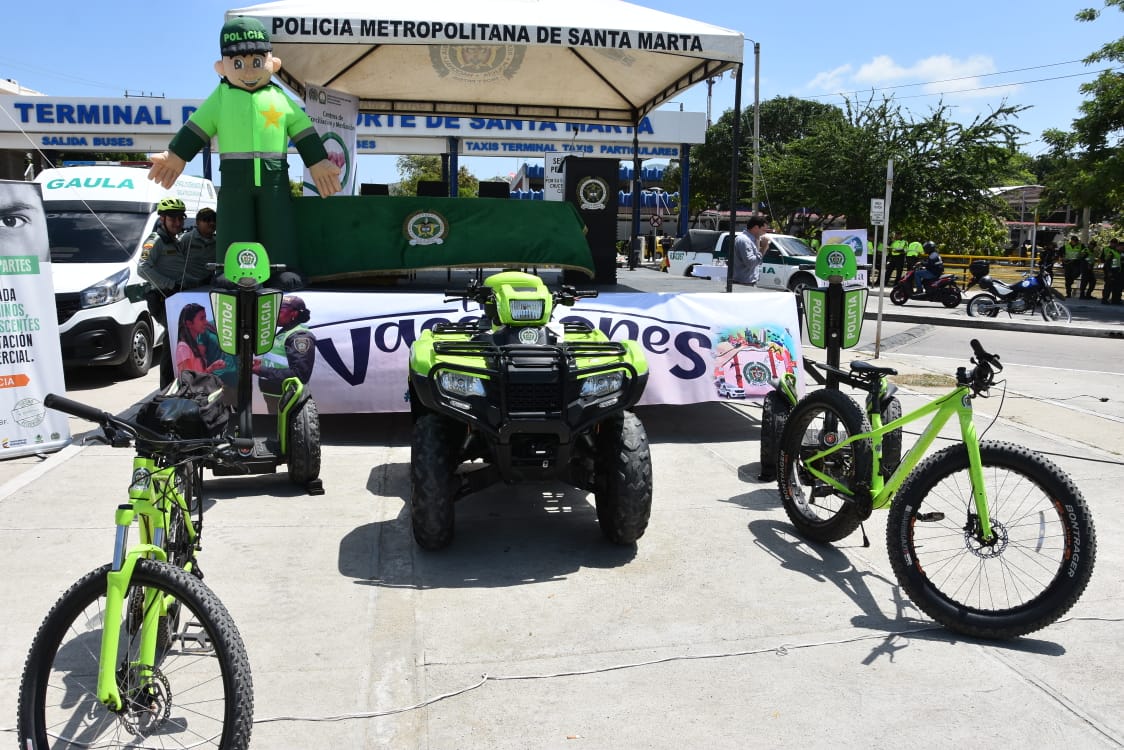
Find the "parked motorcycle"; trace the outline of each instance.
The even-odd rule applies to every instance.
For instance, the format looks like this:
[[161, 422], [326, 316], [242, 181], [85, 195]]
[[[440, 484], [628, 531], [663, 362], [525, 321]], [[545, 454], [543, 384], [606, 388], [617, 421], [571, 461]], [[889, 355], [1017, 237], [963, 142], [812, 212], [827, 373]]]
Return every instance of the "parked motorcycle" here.
[[953, 274], [944, 274], [937, 278], [923, 283], [923, 292], [918, 293], [915, 289], [914, 276], [921, 265], [919, 264], [904, 274], [890, 292], [890, 301], [896, 305], [903, 305], [910, 300], [939, 302], [948, 308], [955, 308], [962, 300], [962, 293]]
[[1040, 267], [1035, 275], [1024, 274], [1023, 280], [1011, 285], [990, 277], [990, 263], [985, 260], [975, 260], [969, 266], [969, 271], [973, 278], [966, 289], [978, 285], [983, 291], [970, 299], [967, 305], [967, 315], [975, 317], [997, 317], [999, 310], [1005, 310], [1010, 314], [1039, 312], [1046, 321], [1061, 321], [1067, 323], [1071, 321], [1071, 313], [1062, 301], [1062, 295], [1050, 286], [1052, 279], [1045, 268]]

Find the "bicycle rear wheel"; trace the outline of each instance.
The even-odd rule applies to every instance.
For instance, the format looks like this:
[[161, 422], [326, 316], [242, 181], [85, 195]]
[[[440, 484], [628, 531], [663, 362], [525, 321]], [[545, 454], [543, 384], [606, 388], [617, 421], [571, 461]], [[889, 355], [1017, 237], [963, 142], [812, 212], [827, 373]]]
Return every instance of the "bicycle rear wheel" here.
[[786, 514], [801, 535], [814, 541], [831, 542], [844, 538], [858, 527], [862, 519], [854, 502], [806, 470], [810, 466], [851, 488], [862, 482], [869, 483], [871, 473], [872, 449], [870, 440], [859, 440], [827, 457], [808, 464], [807, 457], [833, 446], [852, 435], [869, 431], [869, 421], [854, 400], [837, 390], [823, 389], [810, 394], [797, 403], [787, 420], [782, 437], [780, 458], [778, 464], [778, 487]]
[[1067, 612], [1086, 589], [1094, 566], [1096, 541], [1093, 523], [1080, 491], [1060, 468], [1025, 447], [994, 441], [981, 441], [980, 448], [994, 540], [986, 544], [980, 537], [965, 445], [958, 444], [942, 450], [923, 461], [906, 480], [892, 504], [887, 526], [887, 547], [894, 572], [906, 593], [921, 610], [949, 629], [974, 637], [994, 639], [1014, 638], [1046, 627]]
[[237, 750], [248, 746], [252, 727], [253, 691], [249, 663], [242, 640], [229, 614], [215, 595], [199, 581], [183, 571], [163, 563], [140, 559], [136, 565], [129, 588], [152, 589], [164, 596], [174, 597], [181, 605], [180, 626], [169, 645], [159, 648], [151, 673], [136, 666], [140, 635], [129, 635], [126, 615], [112, 627], [120, 628], [120, 650], [113, 666], [125, 708], [115, 714], [96, 699], [100, 647], [105, 611], [108, 564], [86, 575], [61, 596], [42, 624], [27, 657], [20, 685], [18, 715], [20, 744], [44, 748], [133, 747], [212, 747]]
[[761, 469], [759, 475], [759, 480], [766, 481], [776, 479], [776, 469], [781, 438], [787, 417], [792, 408], [788, 400], [777, 391], [773, 390], [765, 394], [762, 407], [759, 445]]

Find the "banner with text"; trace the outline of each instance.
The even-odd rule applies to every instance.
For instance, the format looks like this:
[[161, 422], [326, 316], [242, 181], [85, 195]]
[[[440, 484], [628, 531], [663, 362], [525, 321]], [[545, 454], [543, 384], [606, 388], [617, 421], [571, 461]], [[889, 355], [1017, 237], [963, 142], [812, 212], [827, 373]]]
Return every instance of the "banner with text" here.
[[48, 393], [66, 394], [54, 297], [46, 222], [39, 185], [27, 182], [0, 181], [0, 459], [58, 450], [70, 440], [68, 416], [44, 407], [43, 400]]
[[[804, 378], [795, 298], [789, 294], [662, 294], [614, 293], [583, 300], [558, 312], [557, 320], [582, 321], [605, 332], [612, 340], [631, 339], [640, 343], [648, 360], [650, 376], [641, 404], [688, 404], [728, 398], [758, 399], [770, 390], [769, 378], [788, 372], [796, 374], [802, 391]], [[458, 302], [446, 302], [441, 294], [301, 291], [300, 295], [311, 315], [306, 327], [316, 336], [315, 351], [300, 354], [315, 359], [309, 383], [320, 413], [372, 413], [409, 411], [407, 392], [409, 348], [422, 331], [442, 322], [478, 319], [479, 311], [465, 311]], [[186, 291], [168, 299], [168, 320], [177, 320], [184, 305], [195, 302], [210, 311], [208, 295]], [[255, 378], [254, 410], [264, 414], [265, 407]], [[228, 379], [237, 382], [232, 367]]]
[[[358, 98], [349, 94], [318, 86], [308, 86], [306, 90], [305, 109], [325, 146], [329, 158], [341, 171], [341, 190], [339, 196], [355, 195], [357, 142], [356, 124], [358, 116]], [[306, 166], [303, 179], [304, 195], [319, 195]]]

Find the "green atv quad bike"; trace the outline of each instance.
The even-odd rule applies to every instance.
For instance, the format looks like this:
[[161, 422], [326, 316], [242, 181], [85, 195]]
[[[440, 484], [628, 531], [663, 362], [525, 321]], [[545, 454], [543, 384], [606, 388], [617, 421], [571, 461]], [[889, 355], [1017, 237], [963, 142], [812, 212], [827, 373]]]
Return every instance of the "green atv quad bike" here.
[[469, 284], [465, 290], [446, 292], [446, 302], [461, 300], [466, 312], [470, 301], [481, 305], [484, 315], [478, 319], [439, 324], [421, 334], [410, 351], [409, 395], [414, 423], [411, 460], [411, 517], [415, 541], [429, 551], [444, 548], [454, 539], [454, 501], [497, 483], [558, 480], [594, 494], [599, 525], [605, 538], [620, 545], [632, 544], [645, 533], [651, 511], [652, 489], [651, 461], [646, 431], [631, 409], [641, 397], [648, 378], [648, 364], [637, 341], [615, 342], [584, 322], [551, 322], [555, 308], [598, 294], [565, 286], [553, 294], [538, 276], [509, 270]]

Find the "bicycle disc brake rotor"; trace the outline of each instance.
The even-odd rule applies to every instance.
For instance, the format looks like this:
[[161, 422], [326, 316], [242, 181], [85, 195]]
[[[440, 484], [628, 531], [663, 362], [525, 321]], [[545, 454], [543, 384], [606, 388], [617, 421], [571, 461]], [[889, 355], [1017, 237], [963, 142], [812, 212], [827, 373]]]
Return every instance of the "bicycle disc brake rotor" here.
[[172, 703], [171, 689], [168, 680], [156, 666], [148, 667], [136, 665], [129, 665], [120, 667], [118, 674], [118, 688], [125, 702], [119, 715], [123, 724], [129, 732], [136, 736], [146, 737], [152, 734], [160, 724], [168, 718]]
[[983, 541], [977, 518], [973, 514], [965, 526], [964, 533], [965, 546], [972, 554], [982, 559], [999, 558], [1006, 551], [1009, 541], [1007, 527], [993, 518], [991, 522], [991, 527], [994, 537], [990, 543]]

